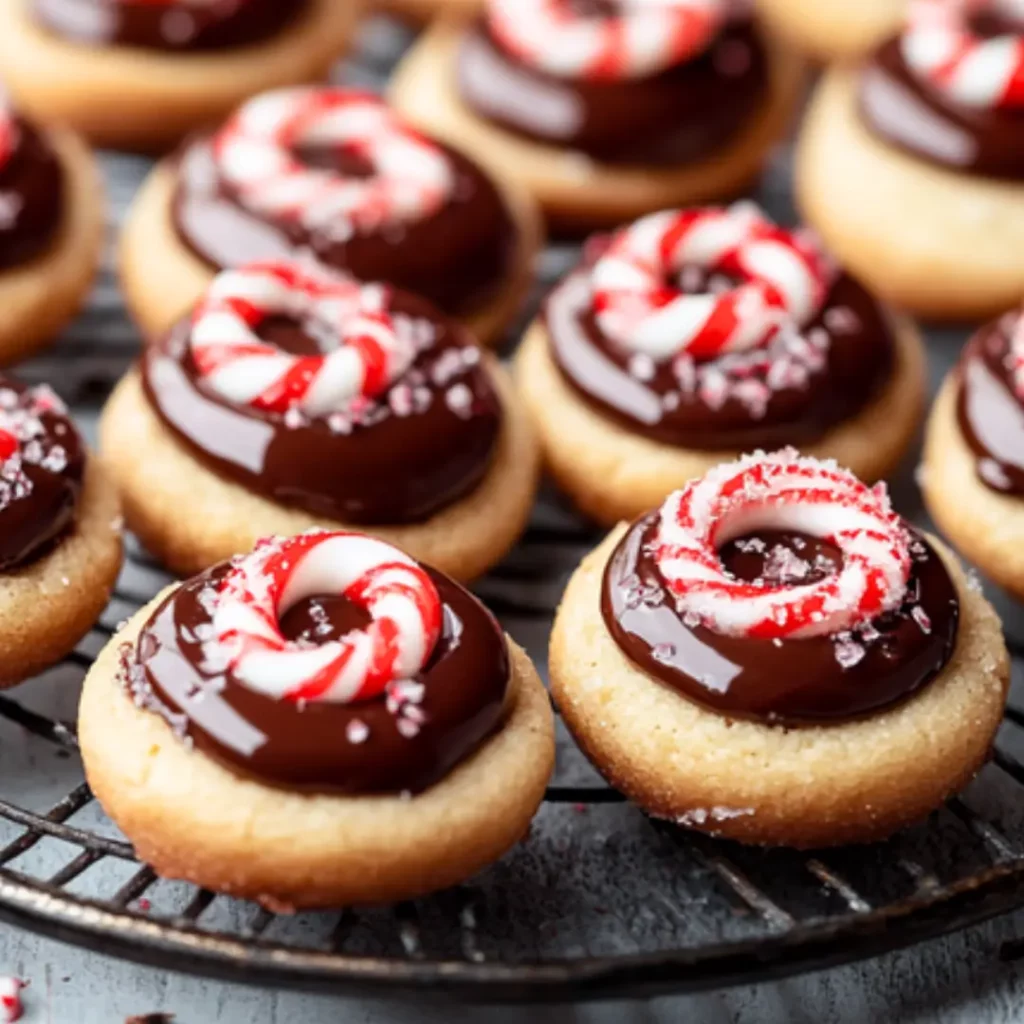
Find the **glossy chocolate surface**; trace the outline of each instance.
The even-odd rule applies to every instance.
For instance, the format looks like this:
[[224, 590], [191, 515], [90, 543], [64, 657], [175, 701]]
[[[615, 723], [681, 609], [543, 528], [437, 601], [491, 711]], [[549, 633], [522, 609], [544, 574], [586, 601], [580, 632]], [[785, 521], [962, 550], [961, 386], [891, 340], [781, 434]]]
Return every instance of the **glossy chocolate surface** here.
[[749, 18], [729, 24], [706, 52], [685, 63], [645, 78], [608, 82], [557, 78], [523, 64], [501, 46], [481, 19], [466, 33], [458, 59], [458, 86], [463, 101], [480, 116], [531, 139], [580, 152], [605, 163], [667, 165], [696, 161], [717, 151], [738, 135], [763, 103], [769, 83], [766, 51], [759, 35]]
[[1010, 363], [1010, 331], [1016, 322], [1016, 314], [1005, 319], [986, 325], [969, 342], [962, 355], [959, 368], [960, 384], [957, 401], [957, 417], [963, 437], [977, 457], [977, 477], [990, 489], [1007, 494], [1024, 495], [1024, 403], [1016, 395]]
[[[477, 311], [493, 300], [505, 285], [517, 259], [518, 232], [508, 208], [492, 181], [471, 161], [452, 150], [446, 150], [454, 165], [456, 181], [452, 199], [433, 216], [402, 226], [390, 226], [378, 232], [340, 237], [309, 231], [295, 220], [273, 222], [263, 219], [244, 208], [218, 176], [208, 137], [190, 144], [180, 157], [173, 215], [179, 238], [200, 258], [219, 270], [254, 261], [308, 259], [311, 254], [328, 266], [348, 272], [362, 281], [384, 281], [426, 298], [446, 312], [456, 315]], [[299, 154], [310, 163], [359, 176], [367, 171], [347, 153], [331, 151]]]
[[8, 571], [31, 563], [48, 552], [74, 524], [84, 473], [86, 453], [82, 440], [57, 396], [46, 386], [30, 387], [0, 374], [0, 571]]
[[308, 0], [223, 0], [209, 5], [177, 0], [154, 2], [150, 0], [31, 0], [33, 17], [47, 30], [67, 40], [91, 46], [121, 46], [175, 52], [219, 50], [261, 43], [278, 34], [301, 14], [308, 5]]
[[[124, 682], [136, 704], [162, 714], [180, 736], [233, 769], [280, 787], [351, 794], [420, 792], [441, 779], [500, 725], [510, 672], [506, 641], [495, 619], [471, 594], [445, 576], [428, 569], [443, 602], [443, 632], [425, 670], [409, 685], [389, 690], [389, 695], [353, 704], [279, 701], [250, 690], [217, 663], [217, 646], [209, 644], [217, 586], [230, 567], [226, 562], [185, 583], [161, 604], [143, 629], [135, 646], [122, 651]], [[280, 626], [286, 638], [324, 644], [366, 624], [366, 614], [341, 597], [325, 596], [304, 600], [285, 613]]]
[[[167, 426], [212, 470], [278, 503], [351, 524], [388, 524], [422, 521], [473, 490], [489, 469], [499, 435], [502, 409], [490, 375], [465, 329], [440, 315], [421, 299], [395, 292], [390, 306], [400, 330], [411, 330], [420, 342], [420, 352], [410, 370], [376, 401], [369, 403], [356, 415], [336, 414], [320, 419], [307, 420], [295, 411], [281, 415], [227, 402], [201, 382], [189, 349], [189, 321], [180, 322], [163, 340], [149, 347], [142, 360], [143, 384], [150, 403]], [[322, 351], [321, 343], [295, 323], [279, 319], [260, 328], [260, 335], [287, 351], [310, 355]]]
[[[862, 117], [871, 130], [890, 144], [933, 163], [977, 175], [1010, 180], [1024, 179], [1024, 110], [972, 108], [957, 104], [911, 72], [903, 58], [899, 39], [890, 39], [877, 50], [861, 73], [859, 87], [859, 105]], [[990, 36], [1009, 29], [1020, 32], [1022, 27], [999, 22], [980, 26]]]
[[[819, 316], [796, 338], [786, 333], [771, 343], [766, 354], [730, 354], [705, 364], [674, 360], [659, 363], [626, 351], [601, 332], [591, 309], [591, 292], [585, 270], [573, 274], [548, 298], [544, 313], [553, 357], [565, 380], [597, 411], [657, 442], [698, 450], [741, 450], [810, 443], [866, 406], [889, 381], [895, 366], [895, 341], [885, 312], [864, 288], [846, 274], [837, 279]], [[826, 347], [821, 350], [808, 346], [806, 338]], [[700, 280], [694, 290], [703, 291], [706, 283]]]
[[[675, 610], [670, 593], [646, 547], [657, 533], [656, 515], [652, 514], [634, 524], [619, 544], [607, 566], [602, 590], [602, 613], [610, 633], [631, 661], [646, 673], [699, 704], [727, 716], [796, 725], [845, 721], [875, 712], [909, 697], [941, 672], [955, 648], [959, 617], [959, 603], [955, 586], [936, 552], [923, 539], [915, 538], [916, 554], [905, 606], [872, 622], [868, 628], [838, 636], [779, 641], [722, 636], [701, 625], [688, 626]], [[842, 554], [831, 544], [803, 534], [768, 531], [731, 541], [719, 552], [724, 566], [740, 580], [809, 583], [832, 574], [842, 565]]]
[[9, 157], [0, 167], [0, 270], [17, 266], [45, 253], [52, 245], [60, 229], [65, 211], [64, 172], [60, 161], [46, 137], [23, 118], [14, 117], [14, 147]]

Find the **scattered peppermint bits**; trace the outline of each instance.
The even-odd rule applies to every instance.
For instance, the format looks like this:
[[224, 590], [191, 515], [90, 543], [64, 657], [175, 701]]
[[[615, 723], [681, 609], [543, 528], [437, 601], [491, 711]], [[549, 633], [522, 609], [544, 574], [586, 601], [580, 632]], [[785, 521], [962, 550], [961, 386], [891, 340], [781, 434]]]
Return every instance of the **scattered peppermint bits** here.
[[359, 745], [364, 743], [368, 740], [370, 733], [369, 727], [361, 719], [352, 719], [348, 724], [346, 728], [346, 738], [348, 742], [354, 745]]
[[835, 655], [837, 663], [844, 669], [851, 669], [861, 662], [867, 653], [864, 646], [850, 639], [846, 639], [835, 642]]
[[462, 418], [467, 418], [472, 415], [473, 403], [473, 393], [466, 384], [460, 383], [449, 388], [445, 394], [446, 404], [451, 411]]
[[911, 610], [911, 616], [920, 629], [925, 635], [929, 635], [932, 631], [932, 626], [931, 619], [920, 605], [914, 605]]

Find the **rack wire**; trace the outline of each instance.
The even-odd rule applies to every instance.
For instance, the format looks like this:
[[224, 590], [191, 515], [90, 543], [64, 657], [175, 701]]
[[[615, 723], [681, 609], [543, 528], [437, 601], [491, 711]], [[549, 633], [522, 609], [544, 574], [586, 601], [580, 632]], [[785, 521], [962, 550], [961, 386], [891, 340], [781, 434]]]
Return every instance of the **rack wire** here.
[[[110, 605], [92, 631], [62, 665], [0, 699], [0, 919], [71, 942], [151, 964], [236, 980], [328, 991], [424, 992], [484, 1000], [573, 999], [688, 991], [767, 978], [853, 960], [934, 937], [1024, 905], [1024, 703], [1011, 702], [991, 763], [963, 796], [883, 845], [807, 853], [752, 850], [646, 818], [595, 774], [559, 722], [557, 772], [528, 838], [501, 862], [456, 890], [392, 907], [290, 916], [156, 876], [103, 814], [83, 780], [73, 722], [79, 682], [117, 627], [171, 579], [129, 536], [126, 565]], [[476, 587], [505, 627], [544, 666], [550, 620], [568, 574], [599, 538], [549, 494], [540, 501], [528, 532], [509, 558]], [[56, 385], [89, 433], [101, 402], [138, 349], [109, 267], [87, 312], [51, 354], [24, 367], [24, 376]], [[363, 84], [379, 85], [403, 42], [391, 24], [375, 22], [345, 75]], [[104, 159], [116, 223], [148, 167], [144, 160], [112, 155]], [[578, 256], [575, 246], [548, 249], [539, 268], [538, 295]], [[758, 198], [784, 221], [791, 217], [783, 162]], [[950, 364], [963, 336], [949, 333], [931, 336], [934, 382]], [[896, 486], [897, 504], [907, 513], [921, 512], [909, 473]]]

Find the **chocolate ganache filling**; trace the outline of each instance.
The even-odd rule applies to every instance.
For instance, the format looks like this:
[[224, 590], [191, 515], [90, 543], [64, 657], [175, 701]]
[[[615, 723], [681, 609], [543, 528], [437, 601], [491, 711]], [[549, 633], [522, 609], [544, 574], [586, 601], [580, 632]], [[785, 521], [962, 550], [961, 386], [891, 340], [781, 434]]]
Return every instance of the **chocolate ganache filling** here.
[[[389, 305], [397, 330], [413, 335], [419, 350], [410, 369], [379, 397], [323, 417], [307, 418], [295, 406], [282, 414], [226, 400], [202, 381], [190, 345], [191, 321], [182, 321], [161, 341], [149, 347], [142, 360], [142, 380], [148, 399], [165, 424], [212, 470], [276, 502], [353, 524], [392, 524], [422, 521], [472, 491], [486, 474], [496, 447], [502, 416], [501, 403], [480, 353], [464, 328], [442, 316], [420, 298], [395, 291]], [[287, 352], [312, 355], [331, 351], [338, 341], [308, 325], [277, 315], [258, 328], [259, 336]]]
[[12, 145], [9, 155], [0, 165], [0, 270], [25, 263], [46, 252], [52, 245], [60, 229], [64, 215], [64, 172], [59, 159], [46, 137], [25, 119], [15, 116], [11, 122]]
[[48, 552], [73, 526], [83, 479], [86, 457], [85, 446], [59, 398], [46, 386], [31, 387], [0, 374], [0, 571], [8, 571], [30, 564]]
[[[185, 583], [162, 603], [141, 631], [137, 643], [122, 650], [122, 678], [132, 698], [140, 706], [163, 715], [179, 734], [232, 769], [282, 787], [352, 794], [419, 792], [438, 782], [500, 726], [510, 675], [507, 645], [495, 619], [471, 594], [447, 577], [427, 569], [443, 603], [442, 634], [427, 665], [416, 679], [393, 685], [384, 696], [354, 703], [278, 701], [248, 688], [220, 664], [210, 646], [218, 588], [231, 566], [226, 562]], [[284, 614], [280, 629], [287, 640], [323, 645], [369, 623], [367, 614], [340, 596], [319, 596], [301, 601]]]
[[[727, 716], [790, 725], [838, 722], [864, 716], [903, 701], [933, 679], [948, 662], [956, 643], [960, 607], [955, 586], [936, 551], [920, 536], [914, 535], [914, 562], [903, 606], [847, 634], [800, 639], [764, 639], [721, 635], [698, 623], [690, 624], [676, 612], [671, 592], [651, 556], [650, 546], [658, 530], [656, 513], [635, 522], [614, 551], [605, 572], [601, 603], [605, 624], [621, 649], [644, 672], [699, 704]], [[830, 542], [801, 533], [766, 530], [730, 541], [718, 553], [724, 567], [735, 579], [775, 586], [808, 584], [835, 574], [842, 567], [842, 553]]]
[[[238, 202], [238, 194], [219, 176], [209, 136], [195, 141], [184, 150], [178, 162], [178, 180], [173, 205], [173, 219], [179, 237], [198, 257], [217, 269], [236, 267], [254, 261], [308, 259], [311, 255], [326, 266], [345, 271], [362, 281], [384, 281], [429, 299], [446, 313], [463, 316], [485, 307], [504, 287], [517, 258], [518, 232], [504, 199], [485, 172], [458, 152], [439, 146], [450, 160], [455, 182], [449, 198], [440, 209], [423, 219], [369, 231], [331, 233], [329, 229], [310, 229], [298, 218], [267, 219]], [[309, 165], [356, 177], [369, 174], [368, 164], [345, 147], [301, 151], [298, 156]]]
[[[646, 355], [630, 352], [606, 335], [596, 321], [587, 265], [569, 276], [548, 298], [544, 313], [552, 354], [564, 379], [597, 411], [657, 442], [698, 450], [738, 450], [808, 444], [866, 407], [890, 380], [895, 368], [895, 341], [886, 313], [861, 285], [844, 273], [837, 278], [817, 316], [802, 330], [783, 329], [764, 349], [724, 354], [700, 363], [684, 355], [658, 363]], [[695, 267], [683, 271], [684, 291], [698, 294], [708, 291], [707, 273]]]
[[731, 20], [706, 50], [690, 60], [648, 77], [607, 81], [560, 78], [526, 65], [505, 48], [481, 18], [466, 33], [458, 58], [458, 86], [463, 101], [480, 116], [526, 138], [577, 151], [602, 162], [614, 164], [677, 165], [708, 157], [735, 139], [763, 105], [769, 85], [768, 62], [762, 38], [749, 16]]
[[[871, 130], [890, 144], [932, 163], [981, 176], [1010, 180], [1024, 179], [1024, 108], [974, 107], [958, 103], [917, 75], [909, 68], [903, 55], [899, 37], [889, 40], [876, 50], [861, 73], [859, 85], [859, 106], [862, 117]], [[987, 13], [972, 18], [971, 28], [982, 38], [1024, 33], [1024, 24]]]
[[978, 478], [993, 491], [1015, 495], [1024, 495], [1024, 402], [1016, 390], [1011, 353], [1011, 333], [1019, 321], [1018, 314], [1009, 314], [1004, 318], [983, 327], [966, 346], [960, 362], [957, 413], [962, 436], [977, 457], [976, 468]]
[[73, 42], [95, 46], [121, 46], [173, 52], [188, 52], [218, 50], [261, 43], [277, 35], [306, 10], [309, 0], [215, 0], [203, 3], [192, 0], [166, 0], [160, 3], [149, 0], [32, 0], [32, 14], [47, 31]]

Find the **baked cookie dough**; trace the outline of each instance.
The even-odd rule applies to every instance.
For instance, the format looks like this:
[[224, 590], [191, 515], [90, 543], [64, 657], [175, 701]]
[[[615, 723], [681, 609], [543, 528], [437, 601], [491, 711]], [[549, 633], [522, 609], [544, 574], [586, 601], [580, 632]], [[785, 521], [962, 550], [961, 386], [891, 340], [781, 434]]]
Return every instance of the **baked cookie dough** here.
[[0, 304], [5, 312], [0, 322], [0, 366], [23, 360], [48, 344], [77, 313], [89, 294], [101, 254], [105, 211], [101, 179], [90, 152], [77, 136], [64, 128], [40, 129], [0, 101]]
[[483, 8], [484, 0], [376, 0], [374, 6], [386, 12], [419, 24], [441, 15], [457, 15], [461, 17], [469, 18], [479, 13]]
[[[64, 122], [98, 145], [151, 151], [166, 149], [190, 132], [221, 119], [243, 99], [261, 90], [322, 78], [347, 45], [360, 7], [357, 0], [302, 0], [286, 19], [279, 0], [249, 0], [226, 13], [189, 10], [178, 0], [162, 0], [158, 4], [98, 3], [94, 0], [6, 0], [0, 7], [0, 65], [14, 98], [28, 114], [46, 122]], [[251, 37], [256, 18], [270, 22], [265, 36], [232, 46], [232, 39]], [[194, 35], [187, 31], [211, 20], [217, 23]], [[135, 8], [114, 13], [109, 8]]]
[[[100, 422], [100, 447], [124, 499], [126, 520], [148, 548], [179, 573], [193, 573], [249, 547], [262, 535], [296, 533], [313, 526], [360, 525], [457, 579], [472, 579], [500, 560], [526, 527], [539, 477], [539, 450], [529, 422], [501, 367], [473, 343], [467, 331], [416, 297], [377, 285], [362, 285], [285, 264], [221, 274], [197, 312], [144, 354], [142, 365], [117, 385]], [[295, 355], [315, 349], [314, 337], [327, 338], [321, 358]], [[276, 324], [283, 309], [296, 319], [281, 331]], [[223, 358], [230, 345], [240, 345], [241, 358]], [[247, 305], [241, 320], [235, 315], [240, 295]]]
[[[949, 87], [934, 84], [929, 68], [909, 59], [922, 48], [912, 46], [915, 28], [910, 23], [900, 36], [880, 45], [861, 68], [836, 68], [826, 73], [812, 101], [798, 143], [795, 167], [797, 200], [802, 213], [846, 267], [880, 295], [915, 314], [940, 319], [978, 319], [993, 316], [1015, 304], [1024, 292], [1024, 273], [1017, 255], [1024, 240], [1024, 136], [1018, 100], [998, 94], [999, 73], [990, 71], [985, 52], [976, 58], [979, 80], [975, 95], [966, 96], [960, 58], [949, 74]], [[982, 47], [1008, 40], [1005, 34], [994, 38], [972, 37], [961, 59], [971, 58]]]
[[[314, 88], [267, 95], [250, 102], [213, 137], [197, 138], [178, 158], [159, 165], [142, 187], [128, 215], [120, 243], [120, 275], [129, 310], [147, 338], [165, 332], [199, 297], [219, 270], [256, 260], [311, 259], [364, 280], [385, 280], [427, 298], [464, 322], [483, 343], [498, 339], [526, 297], [533, 280], [533, 263], [542, 243], [543, 227], [534, 203], [523, 189], [479, 168], [460, 153], [413, 134], [379, 100], [354, 90]], [[282, 126], [278, 116], [282, 102], [294, 117], [351, 108], [358, 137], [342, 127], [338, 136], [316, 137], [331, 171], [293, 160], [274, 133]], [[275, 181], [304, 191], [300, 202], [248, 184], [248, 176], [264, 174], [255, 155], [289, 162]], [[399, 166], [409, 179], [397, 189], [393, 178]], [[353, 182], [365, 182], [354, 204], [351, 200]], [[348, 152], [350, 145], [366, 156], [366, 162]], [[377, 174], [363, 176], [376, 159]], [[213, 143], [221, 147], [222, 158], [214, 158]]]
[[[550, 703], [534, 667], [477, 600], [456, 583], [369, 537], [321, 532], [265, 542], [257, 551], [168, 590], [136, 615], [99, 655], [84, 684], [79, 718], [79, 737], [87, 779], [102, 806], [159, 874], [259, 902], [277, 911], [389, 902], [418, 896], [462, 882], [522, 840], [539, 805], [555, 761]], [[276, 602], [257, 642], [244, 617], [268, 598]], [[397, 655], [383, 638], [394, 631]]]
[[[652, 73], [640, 76], [630, 54], [618, 54], [614, 70], [567, 66], [575, 50], [555, 26], [543, 23], [532, 1], [520, 8], [511, 0], [490, 5], [503, 16], [499, 27], [496, 14], [469, 25], [459, 19], [437, 19], [395, 71], [390, 92], [393, 104], [408, 119], [522, 183], [539, 201], [553, 226], [570, 232], [617, 224], [662, 207], [702, 202], [738, 194], [759, 174], [769, 150], [783, 135], [802, 88], [802, 62], [763, 36], [749, 20], [722, 22], [717, 4], [715, 25], [696, 42], [668, 51]], [[616, 33], [617, 16], [578, 16], [584, 31]], [[629, 17], [670, 19], [682, 15], [655, 11]], [[499, 42], [499, 33], [516, 33], [514, 41]], [[558, 75], [548, 70], [550, 61], [560, 64]], [[670, 39], [672, 27], [658, 29]]]
[[[877, 840], [921, 819], [964, 786], [984, 763], [1001, 718], [1009, 681], [1009, 662], [997, 616], [941, 542], [908, 529], [877, 491], [869, 491], [831, 464], [796, 458], [795, 453], [726, 464], [631, 527], [619, 526], [582, 564], [569, 583], [554, 625], [550, 654], [551, 686], [563, 719], [584, 751], [609, 782], [652, 815], [741, 842], [807, 848]], [[869, 518], [888, 542], [865, 540], [859, 532]], [[822, 487], [836, 489], [836, 504], [815, 509]], [[813, 524], [835, 531], [853, 530], [823, 541]], [[855, 569], [866, 562], [874, 573], [872, 587]], [[710, 509], [723, 513], [716, 526], [707, 526]], [[751, 479], [730, 489], [737, 474]]]
[[920, 480], [927, 508], [938, 527], [968, 560], [1019, 600], [1024, 600], [1024, 382], [1020, 375], [1022, 343], [1021, 314], [1016, 311], [982, 328], [966, 347], [959, 364], [947, 378], [928, 418]]
[[7, 376], [0, 376], [0, 687], [11, 686], [33, 676], [60, 661], [92, 627], [107, 602], [121, 566], [121, 517], [116, 491], [101, 465], [87, 454], [85, 446], [57, 396], [47, 386], [28, 387]]
[[[912, 322], [893, 316], [851, 277], [827, 265], [827, 257], [798, 233], [781, 232], [749, 204], [723, 209], [668, 211], [641, 219], [609, 241], [591, 245], [583, 263], [553, 291], [537, 321], [529, 329], [514, 363], [516, 383], [539, 435], [547, 466], [559, 488], [590, 518], [607, 525], [635, 517], [659, 503], [666, 494], [744, 450], [795, 444], [814, 456], [835, 458], [868, 481], [889, 477], [909, 449], [923, 413], [926, 387], [925, 353]], [[799, 302], [782, 311], [793, 319], [777, 329], [778, 308], [763, 305], [766, 285], [792, 296], [817, 296], [806, 306]], [[731, 244], [696, 255], [703, 239], [724, 238]], [[747, 260], [758, 261], [758, 273], [728, 280]]]
[[823, 63], [857, 59], [897, 30], [907, 5], [907, 0], [859, 0], [855, 4], [842, 0], [758, 0], [759, 13], [769, 27], [795, 49]]

